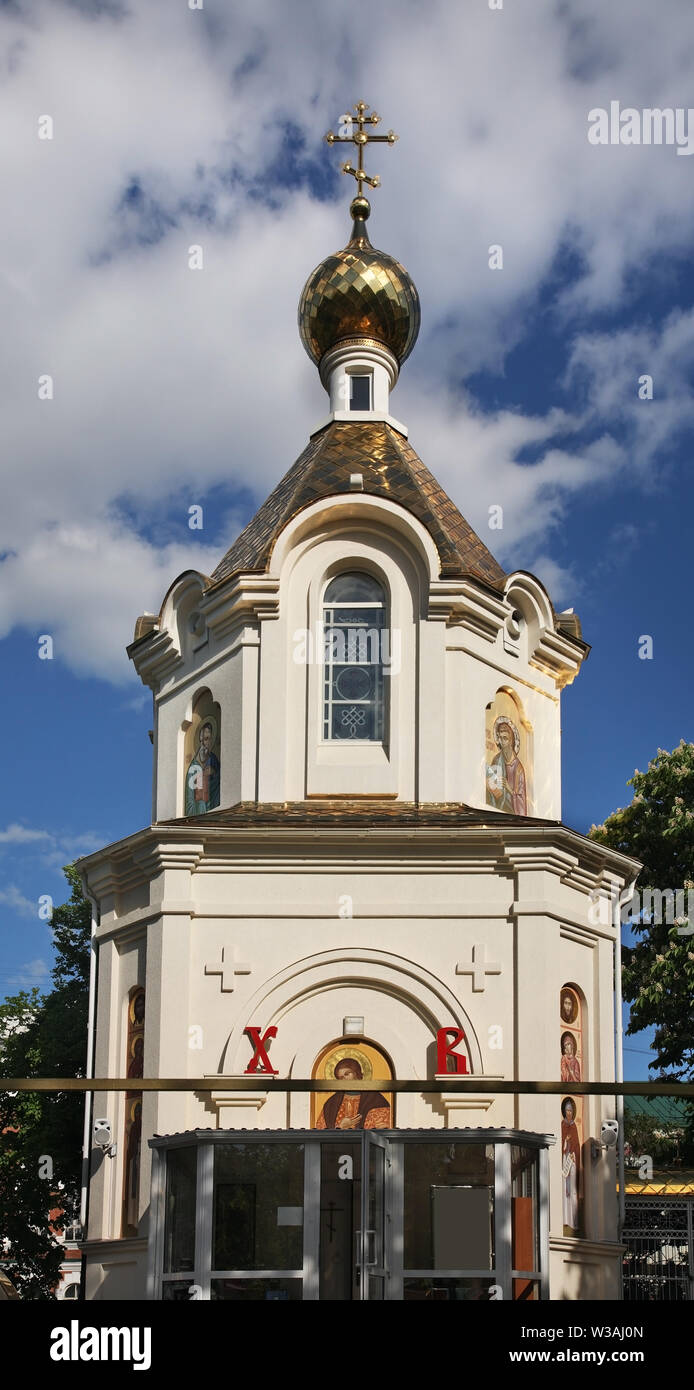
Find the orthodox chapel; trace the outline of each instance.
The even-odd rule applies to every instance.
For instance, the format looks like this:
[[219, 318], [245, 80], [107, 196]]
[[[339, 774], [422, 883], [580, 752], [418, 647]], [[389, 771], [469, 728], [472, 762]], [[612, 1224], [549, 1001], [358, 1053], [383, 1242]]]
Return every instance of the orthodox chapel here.
[[[609, 905], [639, 866], [562, 824], [560, 696], [589, 654], [575, 613], [556, 611], [542, 582], [523, 569], [506, 574], [415, 450], [390, 398], [419, 334], [420, 298], [407, 270], [370, 240], [364, 148], [397, 137], [374, 134], [379, 118], [361, 102], [330, 144], [349, 139], [358, 151], [350, 239], [308, 276], [299, 304], [299, 336], [329, 399], [308, 443], [209, 576], [190, 569], [173, 581], [157, 614], [139, 617], [128, 655], [153, 695], [153, 800], [151, 825], [79, 861], [94, 913], [89, 1074], [129, 1084], [94, 1096], [85, 1116], [85, 1296], [94, 1300], [456, 1300], [618, 1299], [620, 1278], [615, 1152], [603, 1139], [616, 1115], [614, 1096], [575, 1093], [578, 1083], [615, 1081], [617, 935]], [[504, 1090], [504, 1082], [560, 1082], [553, 1094]], [[156, 1091], [141, 1084], [151, 1078], [194, 1084]]]

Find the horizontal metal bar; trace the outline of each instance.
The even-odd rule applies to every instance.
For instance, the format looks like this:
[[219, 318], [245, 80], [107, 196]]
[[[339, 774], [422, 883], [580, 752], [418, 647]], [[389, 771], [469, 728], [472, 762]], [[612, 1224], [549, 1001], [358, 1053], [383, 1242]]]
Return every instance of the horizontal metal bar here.
[[372, 1091], [375, 1083], [386, 1092], [457, 1094], [471, 1093], [499, 1095], [516, 1094], [659, 1096], [694, 1097], [694, 1082], [585, 1082], [569, 1084], [553, 1081], [488, 1080], [483, 1077], [453, 1076], [449, 1079], [416, 1079], [412, 1080], [373, 1078], [364, 1081], [284, 1078], [262, 1073], [254, 1075], [189, 1078], [0, 1078], [0, 1092], [26, 1091], [47, 1092], [76, 1091], [181, 1092], [250, 1091], [309, 1092]]
[[[402, 1274], [403, 1279], [424, 1278], [435, 1280], [454, 1279], [452, 1278], [486, 1279], [493, 1283], [496, 1281], [496, 1269], [485, 1269], [441, 1268], [437, 1269], [425, 1268], [423, 1269], [403, 1269]], [[539, 1275], [534, 1277], [539, 1279]]]
[[[210, 1280], [252, 1279], [256, 1280], [269, 1279], [304, 1279], [304, 1268], [294, 1269], [228, 1270], [210, 1270]], [[167, 1275], [162, 1277], [166, 1279]]]

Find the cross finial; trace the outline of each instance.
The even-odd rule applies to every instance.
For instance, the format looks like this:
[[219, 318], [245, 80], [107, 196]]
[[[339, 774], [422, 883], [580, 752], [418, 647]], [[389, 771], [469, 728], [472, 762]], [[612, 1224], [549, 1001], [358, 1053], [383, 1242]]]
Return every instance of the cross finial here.
[[368, 142], [386, 143], [392, 146], [399, 137], [391, 130], [386, 135], [377, 135], [368, 133], [365, 126], [374, 127], [380, 123], [380, 116], [373, 111], [370, 115], [364, 114], [371, 109], [365, 102], [358, 102], [354, 107], [357, 116], [346, 114], [341, 116], [337, 135], [330, 131], [325, 138], [328, 144], [352, 142], [358, 147], [358, 164], [356, 168], [347, 160], [341, 167], [342, 172], [354, 176], [358, 185], [358, 195], [362, 197], [362, 186], [364, 182], [371, 188], [379, 187], [381, 181], [379, 175], [371, 176], [366, 173], [363, 166], [364, 149]]

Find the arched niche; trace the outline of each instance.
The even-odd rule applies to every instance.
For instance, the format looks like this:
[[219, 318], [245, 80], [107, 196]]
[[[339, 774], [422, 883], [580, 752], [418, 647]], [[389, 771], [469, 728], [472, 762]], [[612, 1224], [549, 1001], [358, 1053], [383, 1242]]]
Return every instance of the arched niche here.
[[195, 695], [192, 707], [192, 716], [184, 736], [184, 767], [183, 812], [185, 816], [202, 815], [218, 807], [220, 802], [221, 742], [221, 709], [207, 688]]
[[498, 689], [492, 701], [485, 708], [485, 783], [487, 804], [501, 811], [518, 815], [533, 815], [533, 733], [531, 724], [525, 717], [522, 702], [516, 692], [507, 685]]
[[[136, 1236], [138, 1231], [139, 1188], [141, 1155], [142, 1092], [134, 1089], [125, 1093], [125, 1109], [123, 1181], [121, 1230], [124, 1237]], [[143, 1076], [144, 1034], [145, 1022], [145, 989], [141, 986], [137, 986], [129, 991], [127, 1012], [126, 1049], [126, 1076], [135, 1082]]]
[[561, 1170], [563, 1235], [568, 1236], [580, 1236], [583, 1232], [583, 1180], [584, 1130], [584, 1098], [571, 1093], [573, 1084], [587, 1080], [585, 1059], [586, 1013], [584, 996], [575, 984], [568, 982], [561, 986], [559, 997], [559, 1024], [560, 1076], [567, 1089], [560, 1099], [561, 1123]]
[[527, 630], [527, 657], [532, 654], [542, 633], [554, 631], [554, 616], [551, 601], [543, 584], [533, 575], [525, 571], [517, 571], [507, 577], [505, 588], [505, 595], [513, 612], [520, 613], [522, 621]]
[[199, 647], [205, 644], [207, 637], [206, 621], [198, 610], [205, 594], [205, 577], [196, 571], [186, 571], [176, 579], [169, 589], [162, 604], [159, 617], [160, 629], [170, 633], [177, 651], [187, 661]]

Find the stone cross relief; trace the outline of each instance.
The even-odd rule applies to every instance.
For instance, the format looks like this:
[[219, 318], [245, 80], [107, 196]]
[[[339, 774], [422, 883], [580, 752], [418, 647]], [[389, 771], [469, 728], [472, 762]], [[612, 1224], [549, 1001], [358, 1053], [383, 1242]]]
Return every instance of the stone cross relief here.
[[499, 975], [503, 972], [501, 965], [495, 962], [486, 962], [486, 946], [482, 943], [473, 945], [472, 954], [472, 964], [466, 964], [460, 961], [456, 965], [456, 974], [464, 975], [469, 974], [472, 978], [472, 992], [484, 992], [487, 975]]
[[221, 992], [233, 992], [235, 985], [235, 975], [247, 975], [251, 973], [252, 968], [250, 964], [234, 960], [235, 951], [232, 947], [230, 954], [231, 959], [227, 959], [226, 948], [222, 946], [221, 957], [221, 962], [206, 964], [204, 968], [206, 975], [221, 975]]

